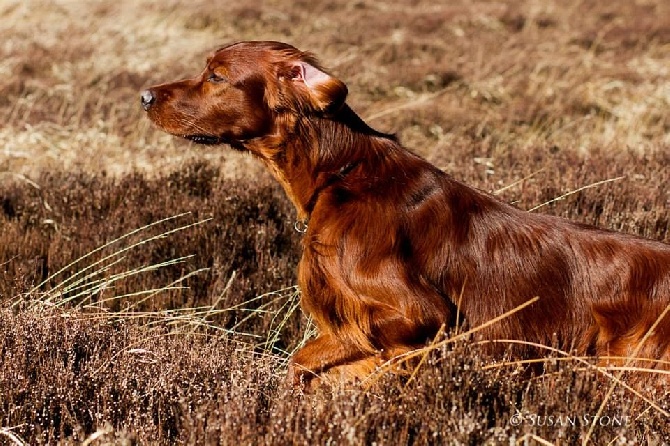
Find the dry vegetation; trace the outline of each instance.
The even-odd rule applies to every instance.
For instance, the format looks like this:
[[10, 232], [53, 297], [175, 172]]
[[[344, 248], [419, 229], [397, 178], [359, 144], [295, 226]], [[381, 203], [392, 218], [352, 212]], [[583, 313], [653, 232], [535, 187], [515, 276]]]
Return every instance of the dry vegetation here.
[[[218, 5], [210, 1], [0, 1], [0, 313], [0, 444], [559, 444], [670, 444], [670, 398], [664, 389], [644, 389], [641, 397], [618, 385], [610, 398], [604, 398], [613, 381], [583, 362], [549, 353], [544, 377], [529, 378], [521, 365], [505, 365], [479, 353], [473, 339], [450, 343], [431, 353], [411, 381], [380, 375], [369, 389], [348, 389], [303, 396], [282, 387], [287, 357], [313, 330], [297, 307], [294, 270], [299, 254], [299, 235], [293, 229], [294, 213], [283, 194], [254, 161], [220, 147], [198, 148], [153, 129], [139, 107], [138, 92], [145, 85], [194, 74], [209, 51], [231, 40], [278, 39], [315, 52], [350, 87], [350, 105], [379, 130], [395, 131], [405, 144], [456, 177], [527, 209], [545, 204], [537, 210], [670, 242], [670, 3], [664, 0], [434, 1], [333, 0], [328, 2], [259, 0]], [[600, 425], [590, 426], [582, 419], [601, 410]], [[582, 417], [573, 427], [564, 417]]]

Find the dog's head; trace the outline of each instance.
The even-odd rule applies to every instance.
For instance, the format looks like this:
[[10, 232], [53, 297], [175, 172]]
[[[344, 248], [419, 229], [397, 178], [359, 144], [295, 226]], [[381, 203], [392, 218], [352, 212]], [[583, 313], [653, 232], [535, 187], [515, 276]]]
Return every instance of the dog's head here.
[[141, 103], [152, 121], [166, 132], [205, 144], [228, 143], [235, 147], [243, 147], [247, 141], [277, 133], [279, 122], [287, 114], [297, 116], [323, 116], [336, 112], [345, 102], [347, 89], [344, 83], [325, 72], [313, 56], [284, 43], [258, 41], [237, 43], [219, 49], [208, 59], [204, 71], [195, 78], [150, 87], [141, 93]]

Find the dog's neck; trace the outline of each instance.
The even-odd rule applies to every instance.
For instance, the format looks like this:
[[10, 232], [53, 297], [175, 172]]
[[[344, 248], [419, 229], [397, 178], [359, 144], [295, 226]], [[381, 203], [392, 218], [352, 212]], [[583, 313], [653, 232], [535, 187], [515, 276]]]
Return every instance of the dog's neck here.
[[313, 117], [291, 116], [287, 117], [291, 125], [277, 129], [273, 135], [249, 142], [245, 147], [260, 158], [283, 187], [296, 208], [300, 220], [308, 220], [321, 194], [329, 188], [344, 180], [362, 163], [368, 165], [387, 145], [396, 146], [395, 138], [372, 129], [345, 104], [336, 114], [328, 117]]

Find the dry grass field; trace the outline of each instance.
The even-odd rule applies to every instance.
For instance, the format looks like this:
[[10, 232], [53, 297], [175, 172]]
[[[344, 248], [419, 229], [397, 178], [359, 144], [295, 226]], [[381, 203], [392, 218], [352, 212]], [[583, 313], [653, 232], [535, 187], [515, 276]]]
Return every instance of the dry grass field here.
[[0, 444], [161, 444], [346, 444], [505, 444], [670, 444], [670, 395], [665, 388], [629, 388], [620, 370], [595, 369], [592, 358], [575, 358], [547, 350], [544, 375], [529, 377], [520, 361], [500, 362], [481, 354], [474, 339], [459, 338], [435, 348], [409, 381], [380, 373], [365, 386], [301, 395], [282, 385], [288, 356], [314, 333], [309, 321], [299, 311], [295, 274], [301, 236], [292, 228], [296, 215], [281, 190], [253, 159], [221, 147], [198, 147], [155, 130], [140, 110], [138, 93], [144, 86], [196, 74], [211, 50], [235, 40], [281, 40], [313, 52], [350, 87], [349, 104], [376, 129], [396, 133], [403, 143], [453, 176], [523, 208], [670, 242], [670, 3], [666, 0], [411, 0], [249, 1], [244, 2], [116, 0], [0, 1]]

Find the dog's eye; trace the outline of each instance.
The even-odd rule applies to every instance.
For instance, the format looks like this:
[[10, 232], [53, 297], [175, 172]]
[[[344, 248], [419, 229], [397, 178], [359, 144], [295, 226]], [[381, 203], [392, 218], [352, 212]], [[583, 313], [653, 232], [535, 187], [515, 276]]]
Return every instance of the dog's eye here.
[[224, 82], [228, 79], [213, 72], [208, 75], [208, 76], [206, 80], [211, 83], [220, 83]]

